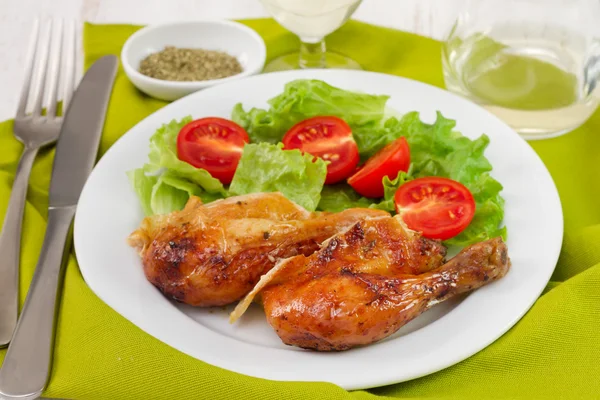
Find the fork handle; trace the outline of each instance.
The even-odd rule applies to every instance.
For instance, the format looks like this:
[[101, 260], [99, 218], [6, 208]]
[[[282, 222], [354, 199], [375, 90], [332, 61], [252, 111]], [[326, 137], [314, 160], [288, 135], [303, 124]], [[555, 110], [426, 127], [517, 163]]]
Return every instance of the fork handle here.
[[49, 376], [51, 366], [57, 307], [65, 261], [65, 255], [70, 246], [70, 231], [76, 207], [49, 208], [48, 223], [41, 252], [23, 310], [0, 371], [0, 398], [9, 399], [34, 399], [39, 397], [44, 389]]
[[18, 164], [14, 181], [0, 236], [0, 282], [0, 348], [6, 346], [10, 341], [17, 322], [19, 290], [19, 270], [21, 234], [23, 214], [27, 191], [29, 177], [33, 162], [39, 149], [37, 148], [26, 147]]

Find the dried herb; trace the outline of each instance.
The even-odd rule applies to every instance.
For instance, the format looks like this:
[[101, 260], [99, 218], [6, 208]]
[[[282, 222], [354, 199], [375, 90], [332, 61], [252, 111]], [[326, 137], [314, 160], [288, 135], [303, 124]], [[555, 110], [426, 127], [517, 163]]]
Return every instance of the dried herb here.
[[139, 71], [144, 75], [158, 79], [173, 81], [199, 81], [223, 78], [237, 74], [242, 72], [242, 68], [238, 60], [234, 57], [224, 52], [218, 51], [199, 49], [178, 48], [173, 46], [166, 46], [164, 50], [151, 54], [141, 61]]

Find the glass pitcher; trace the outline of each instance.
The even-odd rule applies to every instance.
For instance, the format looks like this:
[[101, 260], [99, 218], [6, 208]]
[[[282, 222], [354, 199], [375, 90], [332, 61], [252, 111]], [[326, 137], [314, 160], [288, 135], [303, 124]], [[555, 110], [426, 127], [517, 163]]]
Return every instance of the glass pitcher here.
[[599, 96], [598, 81], [600, 74], [600, 46], [598, 31], [600, 27], [600, 2], [596, 0], [467, 0], [443, 46], [442, 55], [444, 77], [447, 89], [463, 96], [483, 106], [503, 120], [527, 139], [538, 139], [556, 136], [569, 132], [586, 121], [597, 108]]

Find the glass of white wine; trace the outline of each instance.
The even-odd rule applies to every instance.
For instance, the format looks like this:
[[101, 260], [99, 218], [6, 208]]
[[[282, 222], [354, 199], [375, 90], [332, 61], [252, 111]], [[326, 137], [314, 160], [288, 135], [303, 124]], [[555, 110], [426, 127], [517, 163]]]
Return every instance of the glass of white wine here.
[[600, 42], [597, 35], [600, 27], [600, 0], [467, 0], [443, 46], [442, 55], [444, 77], [447, 89], [463, 96], [483, 106], [503, 120], [526, 139], [542, 139], [561, 135], [574, 129], [586, 121], [596, 109], [600, 98], [598, 84], [600, 77]]
[[362, 0], [261, 0], [267, 10], [279, 24], [299, 37], [300, 41], [299, 51], [276, 58], [265, 66], [264, 72], [309, 68], [330, 68], [361, 69], [360, 65], [349, 57], [326, 50], [324, 38], [344, 24], [352, 15], [356, 11]]

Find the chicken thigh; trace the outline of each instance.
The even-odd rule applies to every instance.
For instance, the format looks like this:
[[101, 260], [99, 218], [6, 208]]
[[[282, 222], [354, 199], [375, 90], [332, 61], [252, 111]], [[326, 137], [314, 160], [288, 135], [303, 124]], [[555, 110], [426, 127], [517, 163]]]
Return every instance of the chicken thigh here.
[[279, 193], [257, 193], [220, 200], [204, 205], [198, 197], [191, 197], [183, 210], [145, 218], [138, 229], [129, 236], [129, 244], [139, 250], [146, 278], [167, 296], [181, 302], [196, 306], [222, 306], [243, 298], [256, 284], [261, 276], [272, 268], [279, 259], [291, 257], [299, 254], [311, 255], [325, 239], [365, 218], [390, 215], [383, 211], [364, 209], [349, 209], [339, 213], [311, 213], [289, 200]]
[[307, 257], [302, 255], [283, 260], [266, 275], [230, 316], [232, 322], [239, 318], [255, 295], [259, 295], [268, 321], [285, 344], [321, 351], [338, 351], [375, 342], [392, 334], [432, 306], [458, 294], [471, 291], [502, 277], [507, 273], [510, 264], [505, 243], [499, 237], [467, 247], [445, 264], [440, 266], [444, 253], [437, 242], [427, 241], [405, 227], [400, 216], [366, 219], [326, 241], [320, 250]]

